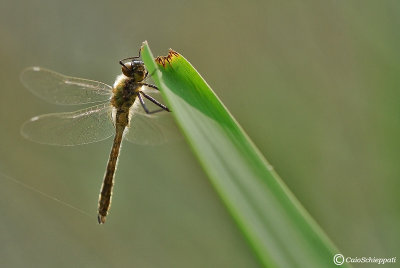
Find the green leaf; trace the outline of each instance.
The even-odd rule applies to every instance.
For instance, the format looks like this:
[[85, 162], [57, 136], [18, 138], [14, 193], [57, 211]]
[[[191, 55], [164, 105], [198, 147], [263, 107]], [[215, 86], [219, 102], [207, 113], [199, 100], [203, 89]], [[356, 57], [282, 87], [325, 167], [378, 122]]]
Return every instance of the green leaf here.
[[171, 50], [167, 57], [158, 57], [155, 61], [146, 41], [142, 48], [142, 58], [148, 70], [161, 92], [177, 123], [186, 137], [191, 147], [218, 193], [264, 266], [271, 267], [337, 267], [333, 262], [333, 257], [338, 251], [320, 228], [295, 198], [239, 125], [209, 86], [188, 61], [181, 55]]

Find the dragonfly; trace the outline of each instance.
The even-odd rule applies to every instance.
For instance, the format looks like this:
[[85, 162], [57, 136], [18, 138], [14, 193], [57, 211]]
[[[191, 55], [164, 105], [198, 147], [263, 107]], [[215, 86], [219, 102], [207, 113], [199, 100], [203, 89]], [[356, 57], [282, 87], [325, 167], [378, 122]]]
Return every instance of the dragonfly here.
[[122, 141], [126, 140], [133, 143], [145, 145], [154, 145], [161, 144], [172, 139], [176, 134], [176, 128], [169, 114], [170, 110], [167, 106], [157, 100], [160, 96], [158, 88], [154, 85], [145, 82], [148, 77], [148, 72], [140, 56], [140, 50], [138, 56], [127, 58], [119, 61], [122, 72], [117, 78], [113, 86], [97, 81], [67, 76], [41, 67], [30, 67], [24, 70], [21, 75], [21, 81], [32, 93], [50, 103], [61, 105], [75, 105], [97, 103], [95, 106], [71, 112], [45, 114], [33, 117], [22, 125], [21, 132], [24, 137], [38, 143], [54, 145], [70, 146], [90, 143], [104, 140], [114, 135], [114, 139], [100, 192], [98, 206], [98, 224], [104, 224], [110, 209], [115, 174]]

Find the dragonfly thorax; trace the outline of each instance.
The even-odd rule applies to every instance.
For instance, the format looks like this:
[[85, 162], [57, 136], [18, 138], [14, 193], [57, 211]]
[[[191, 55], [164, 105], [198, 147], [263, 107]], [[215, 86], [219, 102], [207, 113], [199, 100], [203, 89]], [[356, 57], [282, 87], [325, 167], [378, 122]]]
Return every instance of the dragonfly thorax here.
[[128, 77], [124, 75], [119, 75], [116, 80], [113, 87], [113, 95], [111, 99], [111, 104], [119, 110], [123, 110], [128, 111], [135, 101], [138, 94], [142, 86], [141, 83], [136, 82], [134, 78]]

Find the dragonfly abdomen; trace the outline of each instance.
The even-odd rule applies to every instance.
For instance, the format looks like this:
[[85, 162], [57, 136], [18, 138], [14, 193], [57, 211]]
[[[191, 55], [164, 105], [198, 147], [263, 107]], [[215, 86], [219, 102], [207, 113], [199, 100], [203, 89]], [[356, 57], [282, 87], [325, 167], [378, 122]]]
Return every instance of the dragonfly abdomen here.
[[[99, 198], [98, 217], [98, 222], [101, 224], [105, 223], [106, 217], [110, 208], [111, 204], [112, 193], [114, 181], [114, 177], [116, 169], [124, 131], [126, 127], [126, 124], [119, 124], [117, 118], [116, 132], [112, 148], [110, 154], [107, 166], [106, 171], [101, 190]], [[117, 117], [122, 115], [117, 112]]]

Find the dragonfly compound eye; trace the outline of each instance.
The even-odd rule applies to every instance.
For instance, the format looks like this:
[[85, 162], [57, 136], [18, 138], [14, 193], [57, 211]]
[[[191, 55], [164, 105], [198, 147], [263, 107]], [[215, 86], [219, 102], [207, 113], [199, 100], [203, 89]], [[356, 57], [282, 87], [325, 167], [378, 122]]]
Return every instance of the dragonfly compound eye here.
[[128, 62], [123, 64], [121, 70], [122, 68], [122, 72], [125, 76], [129, 77], [133, 77], [134, 70], [132, 66], [132, 63], [130, 62]]

